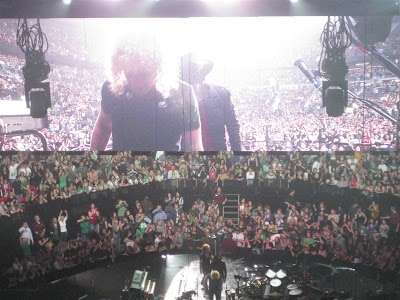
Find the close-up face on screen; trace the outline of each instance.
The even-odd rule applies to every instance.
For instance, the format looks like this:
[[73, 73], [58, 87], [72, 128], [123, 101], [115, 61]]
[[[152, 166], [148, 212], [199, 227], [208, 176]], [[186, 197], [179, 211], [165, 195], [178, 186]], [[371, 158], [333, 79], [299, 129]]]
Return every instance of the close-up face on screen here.
[[[396, 146], [399, 92], [399, 78], [396, 74], [400, 56], [400, 17], [387, 18], [371, 17], [354, 18], [347, 17], [345, 60], [348, 71], [341, 77], [347, 81], [346, 87], [335, 80], [324, 62], [326, 51], [323, 34], [328, 17], [189, 18], [177, 19], [41, 19], [40, 24], [49, 46], [44, 58], [50, 66], [50, 72], [44, 81], [49, 83], [50, 106], [44, 119], [32, 119], [26, 105], [25, 79], [22, 69], [26, 63], [25, 56], [17, 44], [18, 19], [0, 19], [0, 119], [2, 131], [0, 146], [2, 151], [33, 151], [38, 150], [61, 151], [112, 150], [153, 151], [222, 151], [226, 150], [241, 151], [366, 151], [394, 150]], [[32, 107], [41, 101], [32, 88], [30, 102]], [[324, 84], [330, 78], [330, 87]]]

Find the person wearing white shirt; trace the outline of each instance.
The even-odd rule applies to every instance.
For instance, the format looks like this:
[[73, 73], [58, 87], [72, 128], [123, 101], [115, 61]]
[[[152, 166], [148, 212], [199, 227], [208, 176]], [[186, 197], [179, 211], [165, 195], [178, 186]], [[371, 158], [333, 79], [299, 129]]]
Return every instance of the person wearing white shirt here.
[[24, 239], [28, 240], [28, 243], [34, 245], [34, 241], [31, 229], [29, 227], [27, 222], [24, 222], [21, 228], [18, 230], [21, 235], [20, 234], [20, 239]]
[[[60, 238], [62, 242], [67, 242], [68, 235], [67, 226], [66, 222], [68, 218], [68, 214], [67, 210], [60, 210], [58, 220], [60, 227]], [[61, 214], [64, 212], [65, 212], [65, 216]]]
[[175, 166], [172, 166], [172, 168], [169, 172], [168, 170], [168, 179], [180, 179], [180, 175], [178, 170], [176, 170]]
[[109, 179], [107, 183], [108, 187], [113, 191], [115, 191], [118, 187], [118, 180], [114, 175], [110, 175]]
[[20, 165], [13, 160], [12, 159], [9, 168], [9, 178], [10, 184], [13, 184], [14, 181], [16, 181], [16, 178], [18, 174], [18, 166]]
[[57, 271], [61, 271], [61, 270], [65, 269], [65, 265], [61, 257], [57, 255], [56, 260], [53, 265], [54, 267]]
[[317, 169], [318, 171], [318, 173], [321, 166], [321, 163], [317, 160], [313, 163], [312, 168], [312, 170]]
[[233, 233], [232, 238], [236, 243], [237, 245], [237, 247], [243, 247], [244, 243], [243, 245], [244, 240], [244, 236], [242, 232], [240, 232], [239, 228], [236, 228], [236, 231]]
[[352, 171], [354, 172], [356, 169], [358, 161], [357, 158], [353, 157], [351, 159], [350, 157], [347, 161]]
[[23, 172], [24, 174], [24, 176], [28, 176], [28, 178], [31, 174], [31, 170], [25, 162], [20, 169], [19, 172], [19, 173]]
[[173, 203], [178, 203], [179, 207], [179, 208], [183, 208], [184, 202], [184, 198], [179, 194], [181, 193], [177, 192], [176, 193], [175, 197], [173, 197]]
[[255, 173], [252, 168], [249, 168], [249, 170], [246, 174], [247, 185], [249, 186], [253, 185], [255, 177]]
[[388, 171], [388, 168], [384, 161], [382, 160], [381, 164], [378, 166], [378, 169], [382, 170], [382, 173], [386, 173], [384, 172]]

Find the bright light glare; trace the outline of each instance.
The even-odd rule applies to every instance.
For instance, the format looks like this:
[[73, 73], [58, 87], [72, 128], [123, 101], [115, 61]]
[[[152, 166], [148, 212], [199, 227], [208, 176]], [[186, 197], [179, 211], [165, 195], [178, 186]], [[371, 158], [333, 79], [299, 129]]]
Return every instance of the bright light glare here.
[[300, 0], [290, 0], [291, 3], [296, 3]]
[[66, 5], [70, 5], [72, 1], [73, 0], [62, 0], [63, 4]]
[[201, 0], [204, 2], [219, 4], [224, 3], [222, 4], [233, 3], [240, 1], [238, 0]]

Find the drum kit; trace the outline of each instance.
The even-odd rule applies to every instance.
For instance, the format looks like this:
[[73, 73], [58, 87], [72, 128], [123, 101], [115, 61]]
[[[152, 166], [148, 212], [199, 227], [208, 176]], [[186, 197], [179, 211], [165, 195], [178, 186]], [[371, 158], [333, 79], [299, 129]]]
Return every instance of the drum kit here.
[[[257, 299], [262, 299], [291, 298], [295, 299], [299, 297], [303, 294], [300, 284], [300, 280], [296, 281], [296, 275], [289, 279], [288, 272], [283, 268], [279, 268], [277, 265], [270, 267], [266, 265], [254, 265], [254, 268], [245, 268], [245, 276], [235, 276], [236, 280], [245, 282], [243, 287], [239, 288], [240, 294], [252, 297], [257, 297]], [[291, 270], [290, 266], [286, 269]]]

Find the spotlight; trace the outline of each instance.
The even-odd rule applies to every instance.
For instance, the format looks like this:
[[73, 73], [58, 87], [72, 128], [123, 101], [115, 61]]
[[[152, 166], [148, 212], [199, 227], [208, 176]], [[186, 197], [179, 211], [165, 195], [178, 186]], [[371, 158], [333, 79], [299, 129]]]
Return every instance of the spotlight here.
[[70, 5], [72, 1], [73, 0], [62, 0], [63, 4], [66, 5]]
[[323, 97], [323, 105], [326, 109], [328, 116], [335, 117], [341, 116], [344, 112], [344, 108], [348, 105], [348, 92], [347, 81], [339, 83], [333, 83], [329, 81], [324, 81], [323, 84], [322, 99]]
[[290, 0], [291, 3], [296, 3], [300, 0]]

